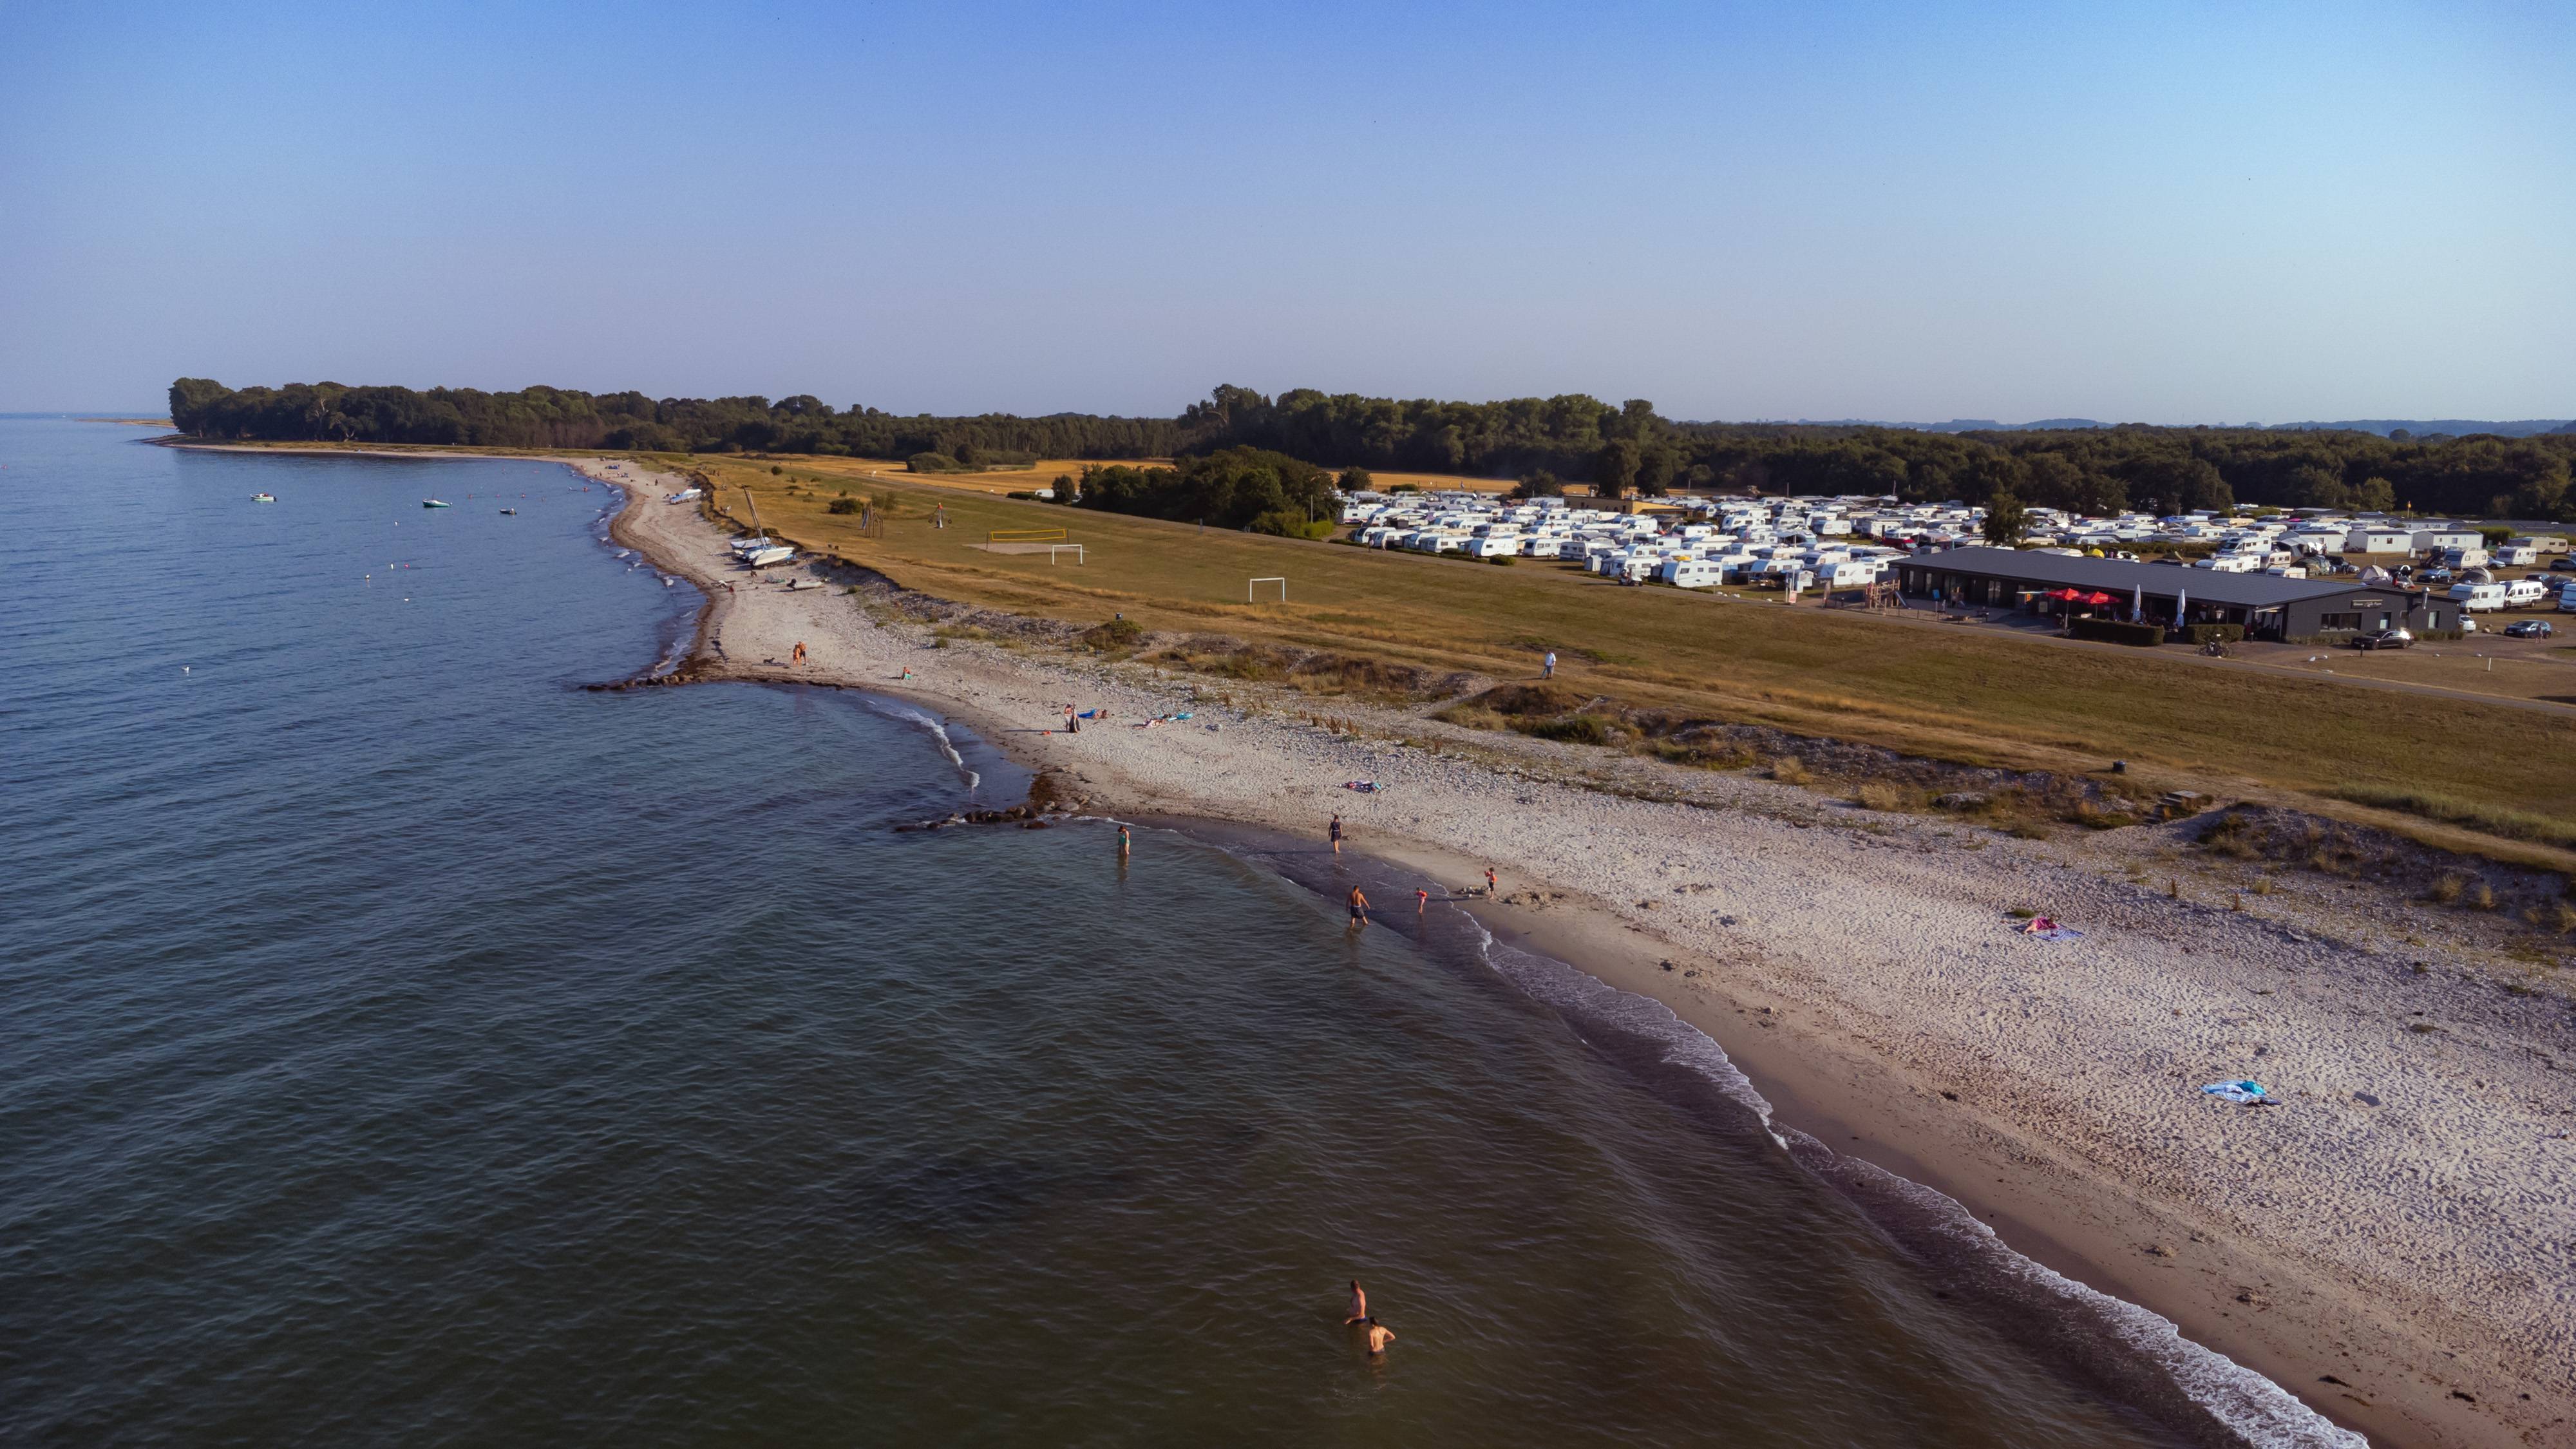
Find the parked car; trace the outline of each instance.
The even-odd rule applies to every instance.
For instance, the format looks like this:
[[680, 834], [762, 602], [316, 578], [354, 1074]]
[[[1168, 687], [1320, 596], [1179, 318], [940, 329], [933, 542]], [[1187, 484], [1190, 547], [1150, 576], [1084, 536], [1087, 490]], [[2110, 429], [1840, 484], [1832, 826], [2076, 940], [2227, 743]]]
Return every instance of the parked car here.
[[2352, 641], [2353, 647], [2364, 650], [2409, 648], [2415, 641], [2409, 630], [2399, 628], [2358, 635]]
[[2554, 636], [2554, 628], [2550, 622], [2539, 620], [2522, 620], [2509, 625], [2503, 630], [2504, 636], [2518, 638], [2547, 638]]
[[2576, 556], [2562, 556], [2552, 561], [2549, 566], [2552, 571], [2576, 571]]
[[2416, 577], [2415, 582], [2430, 585], [2446, 585], [2454, 581], [2454, 574], [2450, 569], [2436, 566], [2422, 571]]

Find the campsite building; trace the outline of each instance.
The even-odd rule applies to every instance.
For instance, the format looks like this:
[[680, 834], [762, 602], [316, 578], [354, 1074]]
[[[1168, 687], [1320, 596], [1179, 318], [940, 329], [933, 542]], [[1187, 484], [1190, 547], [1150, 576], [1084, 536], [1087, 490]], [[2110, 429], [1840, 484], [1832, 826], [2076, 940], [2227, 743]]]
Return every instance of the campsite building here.
[[2102, 558], [1986, 547], [1966, 547], [1916, 555], [1900, 562], [1895, 574], [1904, 593], [1974, 606], [2035, 609], [2051, 592], [2071, 589], [2110, 598], [2096, 612], [2123, 619], [2142, 596], [2145, 620], [2163, 623], [2229, 623], [2243, 625], [2249, 637], [2325, 642], [2398, 626], [2421, 632], [2458, 630], [2459, 607], [2450, 600], [2386, 584], [2367, 584], [2348, 578], [2297, 578], [2265, 573], [2235, 573]]

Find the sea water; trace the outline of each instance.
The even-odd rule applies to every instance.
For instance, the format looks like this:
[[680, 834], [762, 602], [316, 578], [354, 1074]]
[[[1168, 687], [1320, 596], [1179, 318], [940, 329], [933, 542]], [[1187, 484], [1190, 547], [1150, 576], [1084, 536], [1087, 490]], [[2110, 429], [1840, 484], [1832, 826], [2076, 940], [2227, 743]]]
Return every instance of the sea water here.
[[[1109, 824], [897, 833], [895, 824], [1011, 798], [1025, 779], [952, 726], [953, 755], [911, 706], [826, 690], [738, 685], [591, 693], [670, 654], [698, 600], [604, 539], [610, 495], [553, 464], [248, 457], [163, 450], [105, 425], [0, 419], [0, 1440], [15, 1444], [1346, 1444], [2135, 1445], [2175, 1441], [2012, 1327], [1963, 1304], [1770, 1133], [1547, 990], [1444, 906], [1413, 918], [1409, 889], [1369, 860], [1145, 829], [1122, 862]], [[1332, 897], [1351, 880], [1396, 903], [1394, 927], [1350, 934]], [[1376, 1359], [1340, 1321], [1353, 1277], [1397, 1340]]]

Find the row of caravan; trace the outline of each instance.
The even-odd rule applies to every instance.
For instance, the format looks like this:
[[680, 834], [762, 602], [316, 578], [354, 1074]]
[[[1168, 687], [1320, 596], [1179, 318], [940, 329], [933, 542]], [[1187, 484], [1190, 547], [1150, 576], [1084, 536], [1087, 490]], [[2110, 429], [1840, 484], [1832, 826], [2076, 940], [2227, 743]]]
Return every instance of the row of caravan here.
[[2549, 602], [2554, 592], [2558, 611], [2576, 613], [2576, 581], [2558, 587], [2555, 581], [2537, 575], [2506, 581], [2456, 584], [2448, 591], [2447, 598], [2469, 613], [2536, 607]]

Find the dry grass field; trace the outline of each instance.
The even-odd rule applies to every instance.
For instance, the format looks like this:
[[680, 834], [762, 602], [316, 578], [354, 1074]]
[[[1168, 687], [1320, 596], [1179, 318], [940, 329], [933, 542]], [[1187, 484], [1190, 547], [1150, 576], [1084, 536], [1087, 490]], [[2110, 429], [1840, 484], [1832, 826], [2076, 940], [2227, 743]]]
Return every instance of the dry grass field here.
[[[2576, 822], [2576, 717], [2497, 704], [2351, 689], [2334, 677], [2298, 678], [2137, 651], [2057, 646], [2001, 634], [1602, 582], [1566, 566], [1525, 560], [1506, 566], [1198, 529], [928, 485], [848, 460], [697, 459], [737, 518], [749, 484], [771, 529], [942, 597], [1087, 624], [1120, 612], [1150, 628], [1192, 631], [1525, 680], [1549, 647], [1561, 653], [1563, 683], [1637, 705], [1685, 710], [1972, 763], [2097, 772], [2117, 757], [2148, 781], [2286, 801], [2459, 844], [2466, 837], [2337, 800], [2353, 790], [2394, 783], [2466, 808]], [[1088, 548], [1087, 566], [968, 549], [989, 530], [1059, 526]], [[873, 538], [825, 508], [842, 491], [893, 496], [893, 516]], [[1246, 604], [1248, 579], [1285, 575], [1290, 602]], [[951, 527], [929, 527], [932, 506], [944, 505]]]

